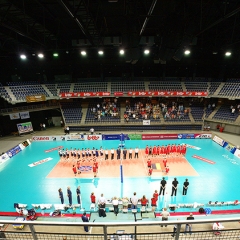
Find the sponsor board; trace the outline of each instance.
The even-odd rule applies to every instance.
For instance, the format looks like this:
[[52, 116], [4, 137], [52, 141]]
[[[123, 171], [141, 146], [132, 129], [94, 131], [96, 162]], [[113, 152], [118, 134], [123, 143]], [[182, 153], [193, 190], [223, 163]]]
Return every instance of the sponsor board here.
[[192, 157], [202, 161], [206, 162], [210, 164], [215, 164], [215, 162], [205, 158], [201, 157], [202, 156], [193, 155]]
[[21, 123], [17, 124], [17, 126], [19, 134], [21, 134], [33, 132], [33, 130], [32, 123], [30, 122], [24, 122], [26, 123]]
[[131, 140], [142, 140], [142, 134], [128, 134], [128, 136], [130, 139]]
[[65, 147], [62, 146], [58, 146], [58, 147], [53, 148], [43, 151], [46, 153], [51, 152], [57, 150], [59, 150]]
[[53, 158], [48, 157], [48, 158], [43, 159], [36, 162], [32, 163], [27, 166], [31, 167], [34, 167], [49, 161], [53, 159]]
[[29, 112], [20, 112], [19, 114], [21, 119], [25, 119], [30, 118]]
[[178, 134], [178, 139], [194, 139], [194, 137], [195, 139], [194, 134]]
[[9, 157], [11, 158], [17, 154], [22, 151], [22, 150], [19, 145], [16, 146], [6, 152]]
[[114, 96], [123, 96], [124, 93], [122, 92], [114, 92]]
[[33, 136], [32, 139], [32, 141], [53, 141], [53, 138], [50, 136]]
[[66, 135], [65, 138], [66, 141], [83, 141], [84, 139], [84, 135]]
[[216, 135], [213, 137], [213, 141], [217, 143], [221, 146], [223, 147], [225, 143], [225, 141], [217, 136]]
[[92, 141], [101, 140], [102, 140], [102, 135], [84, 135], [84, 140]]
[[3, 164], [5, 162], [10, 159], [10, 158], [7, 153], [4, 153], [4, 154], [0, 156], [0, 164]]
[[150, 125], [151, 123], [151, 121], [149, 120], [143, 120], [143, 125]]
[[227, 150], [233, 154], [235, 153], [236, 149], [237, 148], [233, 145], [229, 143], [228, 142], [226, 146], [224, 146], [226, 150]]
[[208, 96], [208, 92], [201, 92], [191, 91], [193, 92], [185, 91], [130, 91], [126, 94], [129, 96]]
[[142, 140], [153, 140], [168, 139], [178, 139], [178, 134], [142, 134]]
[[44, 94], [40, 94], [38, 95], [26, 96], [26, 102], [30, 103], [31, 102], [35, 102], [46, 101], [46, 96]]
[[202, 149], [198, 147], [192, 145], [186, 144], [186, 147], [189, 148], [197, 150], [198, 150]]
[[102, 135], [102, 140], [122, 140], [120, 141], [130, 140], [128, 134], [111, 134], [105, 135], [106, 134]]
[[13, 120], [21, 118], [20, 117], [19, 113], [11, 113], [13, 114], [9, 114], [10, 119]]
[[210, 133], [203, 133], [199, 134], [194, 134], [194, 138], [197, 139], [195, 138], [200, 139], [211, 139], [212, 138], [212, 134]]
[[111, 95], [110, 92], [68, 92], [66, 93], [60, 93], [59, 96], [61, 98], [68, 98], [83, 97], [92, 97], [105, 96], [109, 96]]
[[236, 150], [234, 154], [236, 157], [240, 158], [240, 149], [236, 149]]

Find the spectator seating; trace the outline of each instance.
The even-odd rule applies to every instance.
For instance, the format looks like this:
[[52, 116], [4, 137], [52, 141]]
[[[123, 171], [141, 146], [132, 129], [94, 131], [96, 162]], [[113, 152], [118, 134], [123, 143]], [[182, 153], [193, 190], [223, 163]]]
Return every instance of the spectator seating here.
[[71, 83], [58, 83], [57, 86], [57, 91], [59, 88], [59, 93], [70, 92]]
[[46, 95], [44, 96], [49, 97], [48, 93], [45, 90], [42, 86], [43, 85], [22, 85], [20, 86], [11, 86], [9, 87], [16, 99], [17, 100], [25, 100], [27, 95], [28, 96], [29, 96], [41, 94]]
[[208, 90], [208, 82], [185, 82], [185, 86], [187, 91], [195, 91], [204, 92]]
[[204, 107], [198, 106], [193, 106], [195, 107], [191, 107], [191, 112], [192, 116], [194, 119], [194, 121], [202, 121], [204, 114]]
[[182, 86], [180, 81], [170, 82], [164, 81], [162, 82], [150, 82], [149, 85], [149, 90], [154, 91], [183, 91]]
[[111, 93], [118, 92], [122, 92], [127, 93], [129, 91], [146, 91], [145, 87], [145, 83], [143, 82], [112, 82], [111, 85]]
[[23, 82], [8, 82], [6, 83], [8, 87], [9, 86], [14, 86], [29, 85], [36, 85], [41, 84], [39, 82], [35, 81], [25, 81]]
[[74, 85], [73, 92], [106, 92], [108, 90], [107, 87], [108, 83], [106, 82], [87, 82], [85, 83], [75, 83]]
[[57, 84], [45, 84], [45, 85], [49, 91], [54, 95], [52, 96], [58, 96], [56, 85]]
[[211, 82], [210, 86], [208, 90], [209, 91], [209, 95], [214, 95], [215, 92], [219, 86], [220, 86], [221, 82]]
[[65, 123], [66, 125], [71, 124], [80, 124], [82, 117], [82, 109], [80, 101], [73, 101], [71, 102], [61, 102], [61, 107], [65, 121]]
[[230, 122], [234, 122], [237, 118], [239, 115], [239, 111], [238, 113], [236, 109], [236, 111], [233, 115], [231, 112], [231, 109], [229, 105], [224, 105], [226, 106], [221, 106], [218, 110], [213, 117], [213, 119], [226, 121]]
[[5, 88], [5, 87], [2, 86], [2, 83], [0, 86], [0, 97], [1, 97], [7, 100], [9, 99], [11, 101], [12, 100], [7, 91]]
[[220, 91], [218, 95], [222, 96], [233, 97], [240, 97], [240, 82], [226, 82]]

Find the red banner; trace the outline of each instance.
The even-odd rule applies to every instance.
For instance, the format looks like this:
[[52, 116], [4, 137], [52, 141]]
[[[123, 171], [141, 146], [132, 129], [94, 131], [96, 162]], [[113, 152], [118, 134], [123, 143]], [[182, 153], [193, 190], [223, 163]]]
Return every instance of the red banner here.
[[110, 96], [110, 92], [70, 92], [66, 93], [60, 93], [59, 96], [61, 98], [67, 98], [82, 97], [93, 97], [106, 96]]
[[154, 140], [169, 139], [178, 139], [178, 134], [142, 134], [142, 140]]
[[114, 96], [123, 96], [124, 93], [122, 92], [114, 92]]
[[129, 91], [128, 94], [128, 96], [196, 96], [208, 96], [208, 92], [199, 92], [193, 91], [195, 92], [185, 91]]

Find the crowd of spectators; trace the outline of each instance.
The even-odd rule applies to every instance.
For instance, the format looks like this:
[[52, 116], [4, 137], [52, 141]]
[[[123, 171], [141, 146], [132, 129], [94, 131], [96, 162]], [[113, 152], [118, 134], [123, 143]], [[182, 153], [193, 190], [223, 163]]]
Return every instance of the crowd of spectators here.
[[103, 118], [107, 117], [116, 118], [120, 118], [120, 113], [119, 115], [120, 110], [118, 104], [117, 98], [104, 98], [102, 102], [103, 103], [100, 103], [94, 104], [92, 108], [91, 107], [91, 112], [94, 116], [94, 119], [97, 120], [101, 121]]
[[153, 103], [150, 98], [145, 98], [147, 99], [142, 99], [130, 102], [129, 100], [126, 100], [126, 110], [124, 114], [124, 118], [127, 123], [130, 120], [154, 120], [160, 119], [160, 107], [158, 103], [154, 101]]

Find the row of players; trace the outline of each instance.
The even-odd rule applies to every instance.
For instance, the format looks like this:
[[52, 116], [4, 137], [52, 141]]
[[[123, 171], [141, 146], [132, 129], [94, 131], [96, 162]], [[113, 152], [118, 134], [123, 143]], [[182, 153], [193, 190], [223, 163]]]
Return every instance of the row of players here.
[[185, 155], [187, 150], [187, 148], [186, 144], [181, 145], [179, 144], [177, 145], [173, 144], [171, 145], [169, 144], [165, 146], [157, 146], [151, 147], [153, 146], [148, 147], [148, 145], [146, 146], [145, 151], [145, 155], [146, 157], [150, 155], [154, 156], [159, 155], [179, 154]]
[[[65, 157], [69, 158], [70, 156], [76, 158], [80, 159], [80, 158], [82, 154], [82, 158], [94, 157], [99, 158], [97, 157], [105, 155], [105, 160], [109, 159], [108, 158], [109, 153], [108, 149], [103, 150], [101, 146], [99, 150], [94, 148], [91, 150], [86, 148], [81, 150], [76, 148], [68, 150], [60, 149], [59, 152], [59, 156], [65, 158]], [[164, 145], [160, 146], [152, 146], [148, 147], [148, 145], [146, 146], [145, 151], [145, 157], [147, 157], [150, 155], [155, 156], [159, 155], [180, 154], [185, 155], [187, 150], [187, 148], [186, 144], [181, 145], [179, 144], [177, 145], [173, 144], [171, 145], [169, 144], [165, 146]], [[127, 153], [129, 153], [129, 158], [131, 159], [134, 152], [134, 158], [138, 158], [138, 156], [139, 150], [137, 146], [134, 150], [131, 147], [128, 151], [125, 147], [123, 150], [119, 147], [116, 151], [117, 157], [117, 159], [120, 159], [121, 155], [121, 151], [123, 154], [123, 159], [126, 159]], [[113, 148], [110, 150], [111, 158], [112, 159], [114, 159], [115, 150]]]

